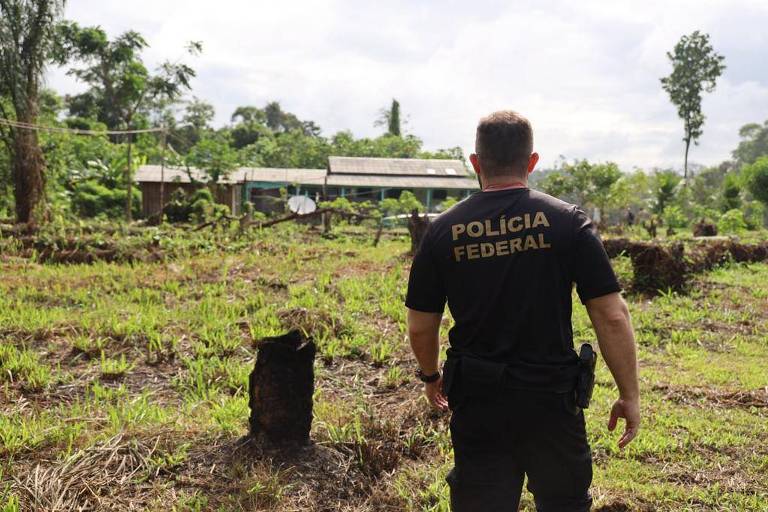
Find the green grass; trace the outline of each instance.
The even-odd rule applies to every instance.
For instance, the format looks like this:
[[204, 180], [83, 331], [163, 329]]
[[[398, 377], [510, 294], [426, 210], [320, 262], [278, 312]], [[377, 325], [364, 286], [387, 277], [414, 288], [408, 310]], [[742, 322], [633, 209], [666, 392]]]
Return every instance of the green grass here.
[[[133, 437], [120, 454], [141, 454], [154, 471], [131, 477], [110, 496], [118, 510], [140, 494], [148, 510], [308, 510], [330, 503], [345, 504], [351, 510], [448, 510], [448, 490], [444, 480], [452, 458], [446, 417], [430, 412], [412, 375], [413, 365], [405, 333], [404, 293], [409, 262], [406, 237], [386, 237], [376, 249], [363, 229], [328, 240], [302, 227], [287, 226], [239, 238], [220, 232], [204, 235], [161, 231], [136, 236], [144, 240], [163, 232], [161, 245], [169, 250], [167, 261], [82, 265], [39, 264], [29, 259], [3, 261], [0, 266], [0, 485], [1, 510], [24, 510], [25, 494], [11, 483], [30, 474], [34, 466], [59, 469], [68, 456], [101, 444], [120, 432]], [[616, 392], [604, 363], [599, 363], [594, 405], [586, 412], [595, 461], [595, 506], [626, 505], [631, 510], [768, 510], [768, 409], [756, 406], [768, 386], [768, 264], [731, 265], [700, 275], [688, 295], [628, 296], [639, 345], [644, 418], [640, 437], [622, 452], [616, 448], [617, 433], [608, 432], [605, 423]], [[237, 456], [236, 442], [248, 429], [247, 385], [258, 339], [282, 333], [295, 327], [314, 337], [319, 347], [312, 437], [325, 455], [313, 467], [268, 456]], [[576, 344], [595, 338], [583, 306], [573, 308]], [[614, 261], [622, 282], [630, 282], [632, 269], [626, 257]], [[152, 440], [162, 435], [170, 443], [151, 452]], [[522, 510], [533, 510], [531, 496], [526, 494]], [[125, 248], [141, 244], [126, 234]], [[440, 328], [444, 340], [451, 319]]]

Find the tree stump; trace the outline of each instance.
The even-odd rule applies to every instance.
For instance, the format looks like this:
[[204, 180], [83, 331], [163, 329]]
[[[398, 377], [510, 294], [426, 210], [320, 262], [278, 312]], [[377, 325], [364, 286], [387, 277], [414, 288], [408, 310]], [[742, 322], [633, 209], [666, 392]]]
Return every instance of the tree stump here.
[[255, 365], [249, 379], [250, 435], [257, 440], [275, 445], [303, 445], [308, 444], [312, 418], [314, 383], [314, 360], [316, 352], [316, 346], [311, 338], [306, 338], [299, 331], [295, 330], [287, 334], [261, 340]]
[[693, 235], [697, 237], [704, 236], [717, 236], [717, 230], [716, 225], [703, 219], [702, 219], [693, 226]]
[[430, 224], [429, 218], [426, 214], [421, 218], [417, 209], [412, 210], [411, 215], [408, 220], [408, 229], [411, 239], [411, 254], [415, 255], [418, 250]]

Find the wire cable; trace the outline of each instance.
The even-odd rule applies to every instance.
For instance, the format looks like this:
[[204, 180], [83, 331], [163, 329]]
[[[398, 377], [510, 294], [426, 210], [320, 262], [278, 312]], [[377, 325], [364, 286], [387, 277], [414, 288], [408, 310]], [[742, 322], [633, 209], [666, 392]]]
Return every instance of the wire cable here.
[[130, 134], [153, 133], [162, 132], [166, 130], [165, 128], [154, 128], [130, 130], [91, 130], [71, 128], [48, 126], [27, 123], [0, 118], [0, 124], [11, 128], [62, 133], [70, 133], [84, 135], [109, 135]]

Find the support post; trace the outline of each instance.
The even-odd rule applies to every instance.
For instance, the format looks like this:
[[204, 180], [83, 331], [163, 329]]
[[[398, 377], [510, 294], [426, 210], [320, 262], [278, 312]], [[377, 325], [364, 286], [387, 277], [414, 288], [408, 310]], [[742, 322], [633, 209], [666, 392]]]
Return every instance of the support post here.
[[[132, 134], [128, 132], [127, 161], [127, 166], [125, 174], [126, 182], [126, 187], [127, 193], [125, 207], [125, 215], [126, 221], [130, 223], [132, 220], [132, 147]], [[130, 123], [127, 128], [130, 130]]]
[[[166, 159], [167, 141], [167, 130], [163, 125], [162, 130], [162, 144], [161, 167], [160, 190], [160, 220], [162, 223], [164, 208], [164, 175]], [[150, 215], [153, 213], [146, 212]]]

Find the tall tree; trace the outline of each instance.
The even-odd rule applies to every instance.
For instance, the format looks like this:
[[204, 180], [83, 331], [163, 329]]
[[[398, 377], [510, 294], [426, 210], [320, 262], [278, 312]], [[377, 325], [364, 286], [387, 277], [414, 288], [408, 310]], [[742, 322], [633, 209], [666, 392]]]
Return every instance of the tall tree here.
[[[55, 33], [64, 5], [64, 0], [0, 0], [0, 115], [6, 119], [14, 119], [18, 122], [36, 124], [40, 107], [40, 86], [45, 66], [51, 62], [63, 60], [63, 55], [56, 43]], [[11, 159], [16, 218], [17, 222], [34, 225], [38, 219], [38, 208], [44, 196], [45, 164], [37, 133], [28, 129], [0, 125], [0, 137], [7, 148]]]
[[387, 126], [387, 134], [400, 137], [402, 134], [400, 104], [396, 99], [393, 99], [389, 109], [384, 108], [380, 111], [379, 118], [374, 122], [374, 126]]
[[716, 53], [709, 41], [709, 35], [695, 30], [692, 34], [682, 36], [672, 51], [666, 54], [672, 64], [673, 70], [670, 75], [661, 79], [663, 89], [668, 93], [673, 104], [677, 107], [679, 116], [684, 122], [685, 157], [684, 162], [684, 179], [688, 178], [688, 155], [691, 142], [698, 145], [698, 139], [702, 134], [705, 117], [701, 110], [702, 92], [712, 92], [715, 88], [717, 79], [722, 73], [725, 68], [723, 56]]
[[399, 136], [401, 135], [400, 112], [400, 105], [397, 100], [393, 99], [390, 111], [388, 130], [389, 135]]
[[[111, 41], [101, 27], [80, 27], [75, 23], [70, 23], [63, 32], [69, 52], [73, 58], [85, 65], [81, 68], [73, 68], [68, 72], [89, 86], [88, 90], [70, 99], [70, 114], [84, 117], [95, 117], [112, 129], [134, 129], [143, 124], [153, 108], [178, 100], [184, 92], [190, 89], [190, 81], [196, 74], [190, 66], [180, 62], [163, 62], [154, 74], [150, 73], [141, 59], [141, 51], [148, 46], [141, 34], [129, 30]], [[132, 184], [133, 178], [130, 159], [125, 171], [126, 197], [126, 219], [131, 221]], [[189, 54], [197, 54], [203, 49], [199, 42], [191, 42], [187, 47]]]

